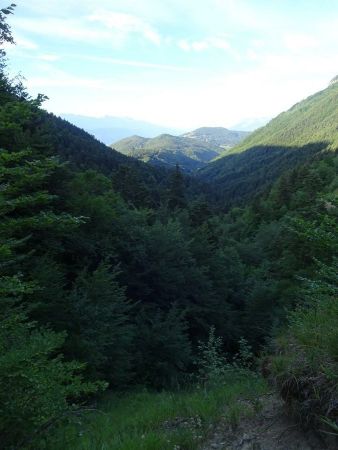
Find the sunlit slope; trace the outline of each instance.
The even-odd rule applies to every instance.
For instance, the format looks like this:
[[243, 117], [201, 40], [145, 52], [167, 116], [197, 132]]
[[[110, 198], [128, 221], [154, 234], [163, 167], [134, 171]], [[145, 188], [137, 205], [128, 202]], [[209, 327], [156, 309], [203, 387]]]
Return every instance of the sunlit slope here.
[[286, 170], [289, 170], [311, 158], [317, 153], [324, 150], [334, 150], [338, 148], [338, 82], [333, 80], [326, 89], [315, 94], [296, 104], [289, 110], [280, 114], [265, 126], [252, 133], [242, 142], [229, 151], [226, 155], [212, 162], [206, 167], [200, 170], [198, 174], [202, 179], [214, 183], [222, 194], [227, 205], [235, 204], [250, 199], [267, 187]]
[[230, 151], [232, 153], [238, 153], [258, 145], [269, 145], [302, 146], [312, 142], [325, 141], [329, 142], [330, 147], [334, 148], [338, 148], [338, 82], [336, 81], [331, 83], [328, 88], [313, 95], [298, 103], [287, 111], [282, 113], [272, 120], [265, 126], [254, 132], [238, 145]]

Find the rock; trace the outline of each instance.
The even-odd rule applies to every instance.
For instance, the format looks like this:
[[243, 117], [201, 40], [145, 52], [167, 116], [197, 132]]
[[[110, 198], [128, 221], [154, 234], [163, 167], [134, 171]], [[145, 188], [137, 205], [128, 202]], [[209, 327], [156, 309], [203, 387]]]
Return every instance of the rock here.
[[262, 450], [262, 449], [261, 445], [257, 442], [255, 443], [253, 443], [252, 448], [252, 450]]

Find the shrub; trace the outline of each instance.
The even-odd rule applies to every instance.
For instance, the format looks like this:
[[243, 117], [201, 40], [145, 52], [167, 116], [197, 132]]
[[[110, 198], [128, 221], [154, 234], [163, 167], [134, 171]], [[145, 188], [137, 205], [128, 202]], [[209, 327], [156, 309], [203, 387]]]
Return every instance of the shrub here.
[[304, 293], [304, 304], [290, 314], [288, 328], [275, 339], [276, 348], [275, 355], [271, 362], [271, 370], [281, 394], [291, 409], [304, 424], [314, 426], [319, 429], [323, 429], [326, 423], [328, 433], [337, 435], [338, 417], [338, 376], [338, 335], [337, 320], [338, 316], [337, 287], [337, 277], [335, 260], [330, 267], [318, 262], [318, 279], [307, 283], [307, 287]]
[[238, 377], [248, 374], [252, 368], [253, 362], [253, 354], [251, 350], [251, 347], [244, 338], [241, 338], [239, 342], [239, 351], [231, 358], [223, 353], [223, 343], [222, 338], [215, 335], [215, 327], [211, 326], [208, 339], [206, 342], [199, 342], [198, 349], [198, 356], [195, 362], [198, 369], [198, 381], [203, 384], [212, 386], [222, 383], [228, 378], [229, 374], [233, 374], [235, 372]]
[[56, 352], [63, 343], [65, 338], [64, 334], [36, 328], [35, 324], [27, 322], [24, 315], [20, 312], [11, 311], [10, 315], [4, 313], [0, 319], [0, 425], [1, 447], [10, 449], [19, 448], [37, 448], [39, 438], [50, 430], [62, 420], [70, 416], [72, 412], [80, 406], [73, 403], [82, 396], [93, 393], [104, 387], [104, 383], [84, 383], [77, 373], [83, 366], [76, 362], [64, 362]]

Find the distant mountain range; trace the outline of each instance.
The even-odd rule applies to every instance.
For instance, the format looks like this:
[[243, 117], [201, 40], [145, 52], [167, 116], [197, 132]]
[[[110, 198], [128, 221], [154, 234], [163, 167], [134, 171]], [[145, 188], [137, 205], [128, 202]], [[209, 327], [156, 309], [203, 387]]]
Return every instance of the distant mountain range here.
[[152, 164], [152, 165], [172, 167], [178, 163], [185, 172], [191, 172], [203, 167], [209, 162], [224, 153], [245, 138], [250, 133], [239, 131], [234, 131], [219, 127], [203, 127], [180, 136], [176, 136], [169, 134], [162, 134], [154, 138], [146, 138], [135, 135], [121, 140], [111, 145], [112, 148], [124, 154]]
[[95, 136], [95, 138], [108, 145], [116, 141], [132, 135], [139, 134], [150, 138], [157, 136], [162, 133], [180, 134], [185, 130], [167, 127], [133, 119], [128, 118], [107, 116], [101, 117], [93, 117], [71, 114], [61, 114], [61, 117], [76, 126], [83, 129], [89, 133]]

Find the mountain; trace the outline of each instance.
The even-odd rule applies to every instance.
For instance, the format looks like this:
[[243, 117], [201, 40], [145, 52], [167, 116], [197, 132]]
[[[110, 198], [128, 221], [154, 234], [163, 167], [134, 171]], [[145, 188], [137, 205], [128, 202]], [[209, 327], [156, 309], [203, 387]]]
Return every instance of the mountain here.
[[180, 134], [183, 130], [158, 125], [129, 118], [105, 116], [103, 117], [93, 117], [70, 114], [61, 114], [61, 117], [73, 124], [85, 130], [89, 133], [93, 135], [99, 140], [107, 145], [112, 144], [110, 143], [135, 134], [140, 134], [149, 137], [154, 137], [162, 133]]
[[243, 141], [232, 149], [223, 157], [211, 163], [206, 167], [199, 171], [198, 175], [202, 180], [212, 182], [222, 194], [228, 205], [235, 204], [250, 198], [265, 190], [283, 171], [292, 169], [297, 165], [309, 159], [315, 154], [324, 150], [335, 150], [338, 146], [338, 83], [333, 79], [327, 88], [315, 94], [296, 104], [287, 111], [282, 113], [272, 120], [265, 126], [252, 133]]
[[[125, 200], [137, 205], [144, 204], [153, 206], [165, 198], [171, 181], [174, 163], [163, 168], [163, 164], [151, 165], [133, 157], [121, 153], [105, 145], [84, 130], [53, 114], [41, 111], [40, 126], [46, 137], [45, 147], [52, 149], [54, 155], [58, 157], [63, 161], [68, 161], [70, 166], [74, 170], [94, 170], [113, 179], [114, 189], [120, 193]], [[213, 204], [219, 196], [202, 181], [187, 175], [182, 178], [186, 196], [189, 200], [199, 197], [202, 191], [207, 200]]]
[[202, 127], [192, 131], [184, 134], [181, 136], [185, 137], [198, 140], [214, 146], [221, 147], [225, 149], [229, 149], [237, 144], [249, 135], [250, 133], [245, 131], [241, 131], [229, 130], [225, 128], [221, 127]]
[[224, 152], [246, 137], [249, 133], [245, 132], [228, 130], [220, 127], [203, 127], [177, 137], [170, 134], [163, 134], [151, 139], [135, 135], [121, 140], [111, 145], [112, 148], [126, 155], [131, 156], [153, 165], [171, 167], [179, 164], [182, 169], [187, 172], [191, 172], [205, 166], [208, 162], [217, 157]]
[[133, 156], [137, 157], [138, 154], [143, 150], [146, 145], [151, 139], [136, 135], [133, 135], [118, 141], [111, 145], [111, 149], [112, 148], [121, 153], [129, 156]]
[[218, 156], [224, 149], [218, 146], [207, 143], [199, 140], [181, 136], [175, 136], [168, 134], [162, 134], [152, 139], [139, 136], [132, 136], [112, 144], [111, 147], [120, 152], [156, 166], [174, 167], [177, 163], [185, 172], [190, 172], [205, 166], [211, 160]]
[[275, 145], [296, 146], [303, 145], [315, 142], [327, 141], [332, 149], [338, 147], [338, 131], [337, 127], [338, 119], [338, 83], [333, 79], [327, 88], [315, 94], [296, 104], [287, 111], [282, 113], [268, 123], [268, 125], [251, 134], [248, 138], [233, 149], [232, 153], [238, 153], [258, 145]]

